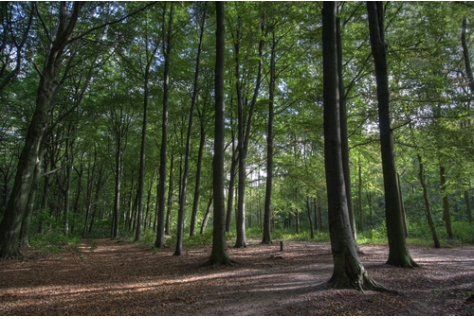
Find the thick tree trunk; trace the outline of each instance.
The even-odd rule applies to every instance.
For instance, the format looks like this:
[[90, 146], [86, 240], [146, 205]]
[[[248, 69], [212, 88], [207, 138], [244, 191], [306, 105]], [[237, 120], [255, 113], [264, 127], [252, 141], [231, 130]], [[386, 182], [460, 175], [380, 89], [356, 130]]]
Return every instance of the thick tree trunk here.
[[433, 239], [435, 248], [440, 248], [440, 244], [436, 231], [432, 217], [432, 216], [429, 199], [427, 188], [424, 178], [424, 170], [421, 156], [418, 154], [417, 156], [419, 164], [419, 174], [418, 174], [421, 186], [422, 186], [423, 195], [425, 206], [425, 210], [428, 223]]
[[232, 264], [227, 251], [225, 232], [225, 209], [224, 186], [224, 165], [225, 111], [225, 89], [224, 85], [225, 73], [225, 19], [224, 2], [216, 2], [216, 51], [215, 74], [215, 121], [213, 166], [213, 196], [214, 200], [213, 219], [213, 239], [211, 255], [207, 263], [209, 265]]
[[345, 187], [341, 145], [339, 91], [337, 60], [336, 21], [336, 2], [323, 2], [323, 82], [324, 88], [323, 92], [324, 110], [324, 145], [326, 180], [327, 187], [329, 227], [334, 265], [333, 275], [328, 283], [329, 287], [339, 288], [346, 287], [352, 287], [358, 289], [387, 290], [372, 279], [365, 270], [358, 257], [356, 246], [350, 224]]
[[[34, 209], [34, 201], [38, 185], [38, 181], [40, 176], [41, 169], [40, 167], [41, 163], [38, 163], [35, 168], [33, 178], [32, 187], [29, 193], [27, 206], [24, 218], [22, 224], [20, 234], [20, 247], [30, 247], [29, 240], [29, 236], [32, 217]], [[40, 153], [43, 153], [43, 149]], [[40, 155], [42, 158], [42, 154]]]
[[[171, 3], [171, 8], [170, 8], [167, 34], [166, 41], [163, 39], [164, 69], [163, 94], [162, 130], [162, 137], [160, 153], [159, 186], [159, 195], [158, 224], [157, 235], [155, 243], [155, 247], [162, 248], [165, 246], [164, 230], [165, 226], [165, 205], [166, 183], [167, 144], [168, 134], [168, 120], [169, 86], [170, 59], [171, 43], [171, 35], [172, 31], [171, 29], [173, 17], [173, 3]], [[165, 21], [164, 17], [166, 13], [164, 9], [163, 18], [163, 22]], [[165, 32], [163, 32], [163, 38], [165, 37]]]
[[388, 74], [386, 56], [386, 47], [384, 39], [383, 8], [381, 2], [367, 2], [368, 15], [372, 53], [374, 58], [377, 87], [377, 92], [379, 123], [382, 163], [384, 184], [385, 204], [385, 210], [389, 248], [389, 253], [387, 264], [403, 267], [417, 267], [417, 264], [412, 259], [406, 246], [406, 240], [403, 226], [401, 209], [398, 188], [396, 166], [394, 156], [392, 131], [390, 122]]
[[75, 2], [73, 6], [71, 16], [67, 12], [67, 5], [64, 1], [60, 6], [58, 21], [58, 25], [56, 29], [55, 37], [47, 53], [44, 66], [42, 71], [38, 71], [40, 78], [37, 94], [35, 110], [28, 129], [24, 145], [20, 156], [13, 188], [6, 209], [4, 216], [0, 224], [0, 259], [13, 258], [20, 256], [18, 244], [21, 226], [28, 201], [29, 193], [32, 185], [35, 167], [40, 163], [39, 151], [50, 116], [51, 103], [58, 88], [58, 83], [57, 79], [66, 46], [73, 31], [81, 8], [84, 4], [80, 2]]

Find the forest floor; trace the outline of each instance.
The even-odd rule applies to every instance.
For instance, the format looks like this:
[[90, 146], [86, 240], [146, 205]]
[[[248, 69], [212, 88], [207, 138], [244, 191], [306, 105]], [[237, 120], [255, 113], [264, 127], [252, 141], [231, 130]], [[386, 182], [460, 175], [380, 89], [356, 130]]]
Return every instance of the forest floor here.
[[329, 290], [321, 289], [321, 284], [329, 280], [332, 273], [332, 257], [329, 244], [321, 243], [287, 242], [282, 253], [278, 245], [265, 245], [252, 244], [242, 249], [228, 248], [230, 257], [239, 263], [234, 267], [201, 267], [207, 260], [210, 254], [210, 247], [185, 250], [182, 257], [172, 257], [174, 249], [168, 248], [158, 251], [108, 239], [99, 239], [92, 245], [85, 240], [78, 247], [59, 254], [43, 254], [37, 251], [24, 251], [29, 257], [18, 260], [0, 260], [0, 315], [202, 315], [386, 315], [457, 315], [474, 316], [474, 310], [474, 247], [443, 248], [409, 247], [411, 255], [421, 267], [417, 269], [404, 269], [385, 265], [388, 247], [362, 244], [361, 249], [364, 253], [360, 258], [370, 275], [388, 288], [399, 291], [399, 295], [367, 291], [363, 293], [355, 290], [333, 289]]

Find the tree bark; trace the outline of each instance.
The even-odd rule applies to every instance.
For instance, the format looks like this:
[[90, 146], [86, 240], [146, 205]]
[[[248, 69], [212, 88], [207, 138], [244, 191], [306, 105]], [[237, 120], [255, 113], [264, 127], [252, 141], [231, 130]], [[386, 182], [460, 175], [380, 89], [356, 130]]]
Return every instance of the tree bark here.
[[272, 243], [271, 235], [272, 201], [273, 164], [273, 139], [274, 103], [274, 93], [276, 85], [276, 50], [277, 42], [274, 28], [272, 31], [272, 41], [270, 59], [269, 88], [268, 117], [266, 142], [267, 140], [267, 151], [266, 149], [267, 157], [266, 178], [265, 193], [264, 210], [263, 227], [263, 235], [262, 244], [268, 244]]
[[224, 125], [225, 117], [225, 88], [224, 84], [225, 74], [225, 15], [224, 2], [216, 2], [216, 51], [215, 74], [215, 121], [213, 167], [213, 196], [214, 200], [213, 219], [213, 239], [211, 255], [207, 263], [209, 265], [232, 264], [227, 251], [225, 232], [225, 209], [224, 186], [224, 151], [225, 123]]
[[385, 210], [389, 248], [389, 253], [387, 264], [396, 266], [413, 268], [418, 266], [412, 259], [406, 246], [406, 241], [403, 226], [395, 163], [393, 145], [393, 138], [390, 120], [389, 105], [389, 95], [388, 74], [386, 56], [386, 47], [384, 39], [383, 8], [381, 2], [367, 2], [368, 16], [372, 54], [374, 58], [376, 78], [380, 137], [385, 199]]
[[194, 193], [192, 213], [191, 219], [190, 230], [190, 236], [194, 236], [196, 233], [196, 224], [198, 208], [200, 195], [201, 185], [201, 178], [202, 166], [203, 152], [205, 141], [205, 134], [204, 113], [204, 109], [203, 112], [200, 116], [200, 140], [198, 153], [198, 157], [196, 169], [196, 177]]
[[384, 287], [373, 280], [368, 274], [359, 260], [355, 243], [350, 223], [345, 190], [344, 173], [342, 162], [342, 154], [340, 124], [339, 86], [337, 61], [336, 2], [323, 2], [323, 78], [324, 128], [324, 147], [328, 208], [329, 227], [334, 265], [333, 274], [327, 285], [334, 288], [351, 287], [359, 290], [366, 289], [381, 291], [387, 291]]
[[342, 44], [342, 36], [340, 28], [340, 19], [336, 18], [336, 23], [338, 59], [339, 94], [340, 114], [341, 139], [342, 145], [341, 151], [342, 153], [342, 160], [344, 175], [348, 210], [351, 228], [358, 251], [360, 250], [357, 243], [357, 230], [356, 226], [353, 206], [351, 181], [350, 170], [350, 163], [347, 126], [347, 114], [345, 92], [345, 87], [343, 78]]
[[205, 26], [207, 2], [205, 3], [200, 22], [200, 33], [198, 45], [198, 50], [196, 58], [195, 72], [194, 76], [193, 91], [188, 121], [188, 128], [186, 140], [184, 163], [184, 169], [182, 178], [182, 182], [179, 199], [178, 222], [177, 242], [174, 256], [181, 256], [184, 227], [186, 197], [187, 183], [189, 168], [189, 161], [191, 145], [191, 137], [193, 120], [194, 110], [197, 101], [198, 93], [199, 74], [200, 66], [200, 59]]
[[[162, 132], [162, 137], [160, 153], [159, 185], [159, 201], [157, 235], [155, 243], [155, 247], [162, 248], [165, 246], [164, 230], [165, 224], [165, 205], [166, 183], [167, 145], [168, 127], [169, 81], [170, 58], [171, 46], [171, 31], [173, 16], [173, 3], [170, 3], [171, 7], [169, 12], [168, 29], [166, 33], [166, 40], [163, 39], [164, 71], [163, 92]], [[166, 7], [166, 3], [163, 15], [163, 22], [165, 21]], [[163, 32], [163, 37], [165, 37], [165, 32]]]
[[425, 211], [429, 227], [432, 234], [433, 239], [435, 248], [440, 248], [440, 244], [436, 231], [432, 217], [432, 216], [429, 199], [427, 188], [424, 178], [424, 169], [421, 156], [418, 154], [417, 156], [419, 164], [419, 174], [418, 174], [421, 186], [422, 186], [423, 195], [425, 206]]
[[67, 12], [67, 3], [61, 2], [60, 7], [55, 37], [46, 55], [45, 63], [42, 71], [38, 71], [40, 78], [36, 101], [35, 111], [30, 123], [23, 148], [20, 156], [13, 188], [7, 206], [5, 214], [0, 224], [0, 259], [13, 258], [17, 257], [21, 255], [18, 248], [18, 241], [22, 222], [28, 201], [28, 197], [32, 184], [34, 172], [36, 165], [40, 164], [39, 151], [50, 116], [51, 103], [58, 88], [59, 83], [57, 79], [67, 45], [77, 22], [80, 10], [84, 3], [75, 1], [70, 16]]

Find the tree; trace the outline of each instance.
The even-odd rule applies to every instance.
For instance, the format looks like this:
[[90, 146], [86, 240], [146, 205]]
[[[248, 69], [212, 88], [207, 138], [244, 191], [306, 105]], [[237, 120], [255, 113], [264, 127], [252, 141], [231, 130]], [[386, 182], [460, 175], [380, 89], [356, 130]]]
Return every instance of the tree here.
[[359, 260], [355, 243], [350, 224], [345, 187], [344, 171], [342, 164], [342, 155], [339, 89], [338, 70], [338, 57], [336, 29], [336, 2], [324, 2], [322, 14], [323, 18], [323, 79], [324, 91], [323, 95], [324, 111], [324, 148], [328, 206], [329, 227], [334, 265], [333, 274], [327, 285], [334, 288], [351, 287], [360, 290], [367, 289], [379, 291], [389, 291], [369, 276]]
[[8, 202], [5, 215], [0, 224], [0, 259], [16, 257], [20, 256], [17, 243], [22, 222], [28, 199], [29, 190], [32, 185], [35, 167], [40, 164], [39, 151], [49, 119], [51, 103], [58, 88], [58, 83], [57, 78], [59, 74], [61, 65], [64, 59], [65, 50], [77, 22], [81, 8], [85, 3], [75, 2], [70, 14], [67, 9], [67, 5], [64, 1], [60, 6], [58, 16], [57, 28], [46, 56], [46, 62], [41, 72], [38, 68], [37, 70], [40, 76], [35, 112], [30, 124], [24, 147], [21, 153], [14, 184], [11, 195]]
[[[171, 43], [172, 37], [172, 27], [174, 6], [171, 2], [168, 17], [168, 25], [167, 32], [163, 31], [162, 49], [164, 57], [164, 71], [163, 94], [162, 130], [160, 154], [160, 160], [158, 192], [158, 224], [157, 235], [155, 243], [155, 247], [162, 248], [165, 246], [164, 234], [165, 218], [165, 205], [166, 183], [167, 148], [168, 136], [168, 120], [169, 98], [169, 83], [170, 61], [170, 52], [172, 47]], [[165, 25], [166, 5], [165, 3], [163, 11], [163, 25]]]
[[396, 167], [394, 156], [392, 130], [390, 121], [388, 75], [386, 57], [386, 46], [384, 38], [384, 26], [383, 7], [381, 2], [367, 2], [369, 24], [372, 53], [374, 59], [377, 87], [377, 94], [379, 121], [380, 138], [384, 184], [385, 200], [385, 209], [388, 239], [389, 243], [389, 256], [386, 264], [404, 267], [417, 267], [417, 264], [412, 259], [406, 246], [405, 232], [403, 227], [401, 205], [398, 187]]
[[187, 183], [189, 168], [189, 161], [191, 145], [191, 137], [195, 105], [197, 104], [199, 76], [200, 64], [200, 59], [202, 48], [203, 39], [205, 27], [207, 3], [205, 3], [202, 9], [198, 9], [197, 17], [198, 16], [200, 31], [196, 61], [191, 104], [188, 119], [188, 128], [186, 140], [184, 164], [184, 168], [182, 180], [182, 184], [180, 189], [178, 219], [178, 229], [176, 249], [174, 256], [181, 256], [183, 235], [184, 231], [184, 222], [186, 198]]
[[214, 142], [213, 171], [213, 234], [212, 249], [210, 257], [207, 263], [209, 265], [230, 265], [234, 262], [231, 261], [226, 248], [225, 225], [225, 209], [224, 186], [224, 135], [225, 107], [224, 103], [225, 95], [224, 87], [225, 69], [225, 15], [224, 2], [215, 2], [216, 14], [216, 51], [215, 74], [215, 119]]

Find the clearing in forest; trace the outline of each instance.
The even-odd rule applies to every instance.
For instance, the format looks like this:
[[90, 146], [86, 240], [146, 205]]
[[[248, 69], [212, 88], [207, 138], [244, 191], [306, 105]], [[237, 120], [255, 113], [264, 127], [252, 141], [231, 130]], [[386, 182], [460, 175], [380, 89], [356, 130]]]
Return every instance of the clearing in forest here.
[[185, 250], [182, 257], [173, 257], [173, 248], [156, 251], [131, 244], [101, 238], [92, 247], [84, 241], [77, 249], [54, 255], [44, 255], [36, 251], [27, 251], [29, 257], [21, 260], [4, 260], [0, 262], [0, 314], [6, 315], [289, 315], [474, 315], [474, 304], [472, 295], [474, 291], [474, 247], [436, 249], [423, 247], [409, 247], [411, 255], [422, 268], [416, 269], [403, 269], [385, 265], [388, 247], [362, 244], [361, 249], [365, 254], [360, 257], [362, 262], [372, 277], [389, 288], [401, 292], [398, 296], [368, 291], [364, 293], [353, 290], [320, 290], [318, 285], [328, 280], [332, 273], [332, 257], [329, 244], [321, 243], [288, 242], [283, 252], [279, 252], [279, 245], [251, 245], [243, 249], [228, 248], [231, 258], [240, 263], [235, 267], [199, 267], [209, 259], [210, 247]]

